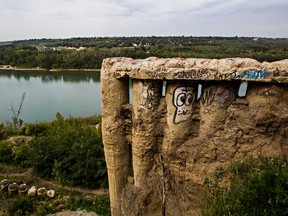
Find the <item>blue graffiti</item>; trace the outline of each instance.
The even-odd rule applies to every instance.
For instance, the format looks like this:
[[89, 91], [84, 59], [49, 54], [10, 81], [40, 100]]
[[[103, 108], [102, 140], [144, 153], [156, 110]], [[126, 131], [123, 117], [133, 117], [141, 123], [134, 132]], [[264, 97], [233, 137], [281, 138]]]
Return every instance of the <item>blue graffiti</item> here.
[[246, 78], [249, 79], [262, 79], [262, 78], [264, 79], [270, 76], [270, 73], [267, 72], [265, 68], [264, 70], [247, 70], [242, 74], [239, 75], [235, 78], [240, 79]]

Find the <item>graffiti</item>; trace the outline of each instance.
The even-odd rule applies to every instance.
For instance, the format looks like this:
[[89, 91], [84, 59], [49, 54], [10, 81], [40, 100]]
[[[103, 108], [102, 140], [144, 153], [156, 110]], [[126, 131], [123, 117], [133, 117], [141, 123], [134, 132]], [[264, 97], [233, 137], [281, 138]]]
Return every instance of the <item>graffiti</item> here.
[[185, 79], [202, 78], [208, 78], [210, 75], [209, 71], [206, 69], [201, 69], [203, 70], [199, 70], [183, 71], [177, 72], [173, 75], [173, 79]]
[[278, 69], [277, 67], [276, 71], [273, 72], [273, 77], [279, 77], [281, 74], [279, 70]]
[[248, 70], [244, 71], [244, 73], [237, 76], [237, 79], [241, 79], [245, 78], [250, 79], [262, 79], [262, 78], [264, 79], [270, 76], [270, 72], [269, 74], [266, 69], [262, 70]]
[[139, 106], [139, 108], [154, 110], [157, 106], [158, 102], [158, 99], [160, 96], [159, 92], [157, 88], [157, 83], [153, 84], [145, 82], [142, 83], [143, 85], [141, 93], [141, 100]]
[[231, 104], [233, 103], [233, 102], [236, 98], [236, 94], [234, 88], [230, 85], [224, 85], [220, 86], [214, 86], [206, 87], [203, 91], [201, 95], [201, 101], [204, 106], [206, 106], [205, 110], [206, 108], [207, 110], [207, 106], [210, 106], [214, 102], [219, 105], [220, 108], [225, 109]]
[[207, 64], [211, 61], [207, 59], [203, 61], [202, 60], [201, 64]]
[[231, 86], [227, 86], [226, 85], [222, 86], [219, 86], [216, 91], [215, 93], [215, 97], [214, 99], [216, 103], [218, 103], [220, 108], [225, 109], [231, 104], [232, 104], [235, 99], [236, 99], [236, 95], [234, 90]]
[[176, 124], [186, 120], [192, 115], [193, 111], [193, 107], [196, 95], [195, 93], [195, 89], [192, 87], [183, 87], [183, 86], [175, 89], [173, 95], [173, 103], [176, 108], [175, 114], [174, 117], [174, 123]]
[[201, 96], [201, 101], [203, 105], [211, 105], [213, 103], [215, 96], [215, 88], [212, 87], [208, 87], [207, 89], [206, 87]]
[[286, 70], [279, 71], [279, 70], [277, 67], [275, 71], [273, 71], [273, 77], [280, 77], [281, 76], [288, 77], [288, 72], [284, 71]]
[[117, 62], [125, 62], [126, 58], [124, 57], [111, 57], [111, 59]]
[[[270, 77], [270, 73], [266, 72], [268, 71], [264, 69], [265, 70], [245, 70], [243, 74], [239, 74], [235, 71], [230, 73], [225, 73], [225, 74], [217, 72], [216, 72], [214, 76], [216, 80], [221, 80], [238, 79], [245, 79], [243, 78], [252, 79], [264, 79]], [[274, 72], [274, 75], [278, 76], [279, 72]]]
[[226, 73], [224, 74], [216, 72], [215, 75], [215, 79], [220, 80], [233, 79], [237, 78], [237, 72], [235, 71], [236, 72]]

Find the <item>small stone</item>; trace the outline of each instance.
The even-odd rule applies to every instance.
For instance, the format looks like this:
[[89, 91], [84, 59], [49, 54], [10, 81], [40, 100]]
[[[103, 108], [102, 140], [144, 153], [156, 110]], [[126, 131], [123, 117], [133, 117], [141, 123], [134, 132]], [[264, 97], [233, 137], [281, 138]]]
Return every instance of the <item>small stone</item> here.
[[57, 206], [57, 209], [60, 210], [64, 209], [66, 207], [62, 204], [61, 204]]
[[37, 190], [37, 195], [41, 196], [46, 195], [47, 191], [48, 190], [44, 187], [42, 187]]
[[35, 186], [32, 186], [28, 191], [28, 196], [35, 196], [37, 192], [37, 190]]
[[56, 193], [54, 190], [48, 190], [47, 192], [47, 196], [50, 198], [54, 198]]
[[17, 192], [18, 188], [18, 186], [15, 182], [11, 184], [9, 184], [8, 189], [9, 192], [12, 193]]
[[21, 194], [23, 194], [27, 193], [28, 189], [27, 183], [26, 185], [25, 183], [20, 185], [19, 185], [18, 189], [18, 193]]
[[10, 181], [7, 179], [3, 179], [5, 180], [2, 180], [0, 184], [1, 186], [1, 190], [7, 190], [8, 188], [9, 183], [10, 185]]

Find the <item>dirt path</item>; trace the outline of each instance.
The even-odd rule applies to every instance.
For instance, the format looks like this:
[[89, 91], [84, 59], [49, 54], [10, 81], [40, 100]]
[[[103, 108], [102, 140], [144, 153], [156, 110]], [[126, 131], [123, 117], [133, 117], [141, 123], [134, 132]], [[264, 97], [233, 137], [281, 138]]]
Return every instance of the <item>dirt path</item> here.
[[[37, 182], [37, 185], [44, 186], [47, 188], [52, 188], [50, 189], [62, 187], [61, 188], [66, 190], [75, 191], [83, 194], [98, 195], [108, 195], [109, 193], [108, 189], [106, 188], [94, 189], [90, 189], [78, 187], [65, 186], [61, 186], [57, 183], [54, 181], [50, 181], [42, 179], [38, 177], [33, 174], [33, 170], [32, 168], [28, 168], [20, 171], [12, 171], [6, 172], [0, 171], [0, 175], [5, 175], [9, 179], [14, 180], [12, 179], [17, 179], [17, 177], [24, 177], [24, 181], [28, 183], [28, 185], [32, 185], [32, 184]], [[1, 178], [0, 181], [2, 180]]]

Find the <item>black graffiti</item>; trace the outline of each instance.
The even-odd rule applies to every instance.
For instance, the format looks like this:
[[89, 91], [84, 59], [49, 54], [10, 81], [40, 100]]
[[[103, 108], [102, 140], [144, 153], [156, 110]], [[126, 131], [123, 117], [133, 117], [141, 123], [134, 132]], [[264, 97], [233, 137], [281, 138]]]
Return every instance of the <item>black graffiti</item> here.
[[273, 77], [278, 77], [283, 76], [284, 77], [288, 77], [288, 72], [284, 70], [280, 71], [277, 67], [276, 71], [273, 71]]
[[224, 74], [222, 74], [218, 72], [216, 72], [214, 76], [215, 76], [215, 79], [221, 80], [232, 79], [236, 79], [237, 77], [237, 72], [233, 72]]
[[192, 105], [193, 99], [194, 98], [192, 94], [190, 93], [185, 93], [184, 92], [180, 93], [177, 97], [175, 102], [177, 103], [175, 104], [173, 104], [177, 107], [182, 107], [184, 105], [188, 106]]
[[203, 105], [211, 105], [213, 103], [215, 96], [215, 89], [211, 87], [206, 89], [205, 89], [201, 96], [201, 101]]
[[173, 75], [173, 79], [185, 79], [202, 78], [208, 78], [210, 75], [209, 71], [206, 69], [201, 69], [203, 70], [199, 70], [183, 71], [177, 72]]
[[158, 88], [157, 87], [157, 83], [155, 83], [152, 85], [150, 85], [144, 81], [143, 84], [142, 96], [143, 96], [142, 100], [139, 105], [144, 108], [154, 110], [157, 106], [159, 102], [158, 98], [159, 98], [160, 93]]

